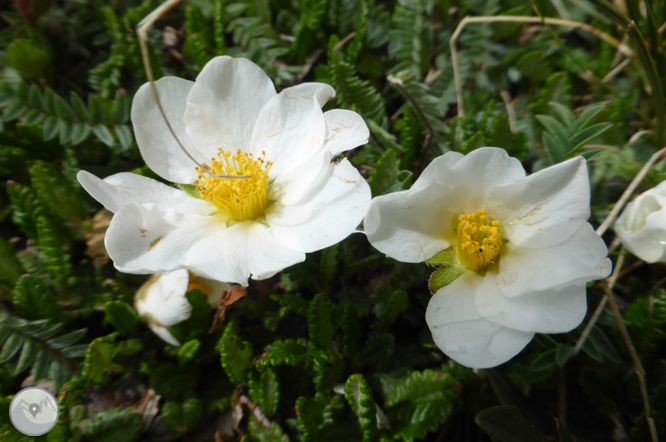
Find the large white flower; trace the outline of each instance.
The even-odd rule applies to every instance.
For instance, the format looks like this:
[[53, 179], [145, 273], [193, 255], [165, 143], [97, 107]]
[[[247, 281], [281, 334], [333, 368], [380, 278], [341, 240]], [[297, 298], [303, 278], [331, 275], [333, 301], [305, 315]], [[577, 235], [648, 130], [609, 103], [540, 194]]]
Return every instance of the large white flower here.
[[[321, 107], [336, 94], [330, 85], [307, 83], [285, 89], [278, 95], [269, 77], [251, 61], [226, 57], [216, 57], [208, 63], [194, 82], [172, 77], [163, 78], [156, 84], [162, 104], [172, 126], [187, 150], [212, 173], [197, 168], [178, 145], [159, 112], [149, 84], [142, 86], [134, 97], [131, 116], [138, 145], [146, 164], [166, 181], [196, 186], [197, 199], [183, 191], [132, 173], [119, 173], [102, 180], [82, 170], [77, 177], [85, 189], [115, 215], [106, 234], [105, 245], [117, 269], [130, 273], [158, 273], [180, 269], [191, 269], [214, 279], [247, 285], [249, 277], [264, 279], [291, 265], [303, 261], [306, 253], [333, 245], [351, 234], [362, 220], [370, 201], [369, 185], [347, 160], [332, 162], [334, 155], [366, 143], [370, 132], [359, 114], [344, 110], [321, 111]], [[250, 179], [222, 179], [213, 175], [251, 175]]]
[[641, 194], [627, 205], [615, 224], [614, 230], [624, 246], [632, 253], [648, 263], [661, 262], [666, 262], [666, 180], [657, 186]]
[[179, 341], [171, 334], [167, 328], [186, 320], [191, 316], [192, 308], [186, 297], [187, 292], [192, 289], [201, 289], [208, 297], [208, 301], [212, 308], [217, 308], [222, 297], [231, 288], [230, 284], [212, 280], [199, 275], [195, 275], [183, 269], [151, 276], [148, 280], [135, 294], [134, 305], [139, 315], [147, 324], [151, 330], [163, 340], [171, 345], [180, 346]]
[[507, 361], [521, 351], [530, 341], [535, 333], [559, 333], [569, 331], [580, 324], [586, 313], [586, 282], [607, 276], [611, 269], [606, 247], [587, 221], [590, 213], [590, 189], [585, 159], [575, 158], [527, 176], [520, 162], [499, 148], [480, 148], [465, 156], [459, 153], [449, 152], [433, 161], [409, 190], [374, 198], [364, 223], [367, 236], [374, 247], [393, 258], [404, 262], [424, 262], [445, 249], [453, 260], [451, 269], [461, 274], [453, 282], [437, 291], [428, 304], [426, 319], [438, 347], [451, 358], [464, 365], [476, 368], [492, 367]]

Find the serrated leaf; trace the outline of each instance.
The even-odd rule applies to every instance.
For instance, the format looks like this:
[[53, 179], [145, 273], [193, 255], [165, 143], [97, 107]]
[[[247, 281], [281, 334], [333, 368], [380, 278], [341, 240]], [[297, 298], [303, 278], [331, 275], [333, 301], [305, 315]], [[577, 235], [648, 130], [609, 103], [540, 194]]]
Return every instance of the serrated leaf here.
[[446, 265], [439, 267], [436, 271], [432, 273], [429, 279], [429, 288], [432, 294], [452, 283], [466, 271], [466, 268], [459, 263], [455, 261], [450, 265]]
[[288, 339], [275, 341], [267, 347], [266, 351], [262, 358], [255, 362], [260, 367], [265, 367], [285, 365], [296, 366], [310, 369], [316, 366], [320, 366], [329, 360], [329, 354], [324, 350], [318, 349], [310, 342], [305, 339], [302, 338], [298, 339]]
[[67, 283], [67, 278], [71, 272], [71, 266], [69, 262], [69, 258], [64, 252], [61, 241], [57, 236], [54, 228], [46, 217], [39, 216], [36, 224], [39, 241], [39, 248], [43, 255], [43, 261], [49, 274], [56, 282], [57, 287], [60, 292], [64, 291]]
[[246, 372], [252, 365], [251, 361], [254, 351], [251, 342], [241, 341], [240, 337], [234, 331], [236, 324], [233, 320], [227, 326], [220, 342], [220, 351], [222, 367], [232, 383], [236, 384], [240, 383], [244, 379]]
[[278, 380], [276, 373], [270, 368], [265, 368], [261, 373], [253, 372], [249, 382], [249, 392], [250, 396], [261, 408], [264, 414], [270, 418], [276, 413], [280, 395]]
[[115, 350], [114, 341], [119, 336], [117, 332], [106, 336], [94, 339], [90, 344], [87, 349], [81, 374], [82, 378], [89, 384], [95, 385], [99, 385], [108, 381], [108, 374], [115, 373], [123, 371], [123, 366], [116, 364], [113, 360], [113, 355]]
[[183, 432], [193, 428], [198, 424], [202, 417], [203, 411], [203, 407], [201, 401], [196, 398], [191, 398], [181, 404], [175, 401], [166, 402], [162, 408], [162, 415], [165, 426], [171, 430], [177, 432]]
[[138, 319], [135, 310], [128, 304], [122, 301], [112, 301], [106, 303], [104, 307], [105, 315], [105, 322], [107, 322], [114, 326], [121, 335], [125, 335], [136, 331], [138, 326]]
[[62, 307], [58, 304], [45, 281], [35, 276], [29, 275], [25, 275], [18, 280], [14, 291], [13, 304], [18, 314], [27, 319], [47, 319], [56, 322], [62, 322], [64, 318]]
[[0, 283], [3, 283], [9, 286], [13, 286], [16, 284], [22, 273], [21, 265], [11, 244], [3, 238], [0, 238]]
[[301, 434], [301, 440], [304, 442], [315, 442], [320, 440], [320, 428], [323, 424], [324, 419], [323, 412], [323, 406], [318, 402], [307, 397], [299, 397], [295, 405], [298, 427]]
[[340, 261], [340, 250], [339, 243], [335, 245], [327, 248], [322, 251], [320, 262], [320, 278], [324, 287], [327, 288], [331, 286], [338, 272]]
[[392, 292], [377, 321], [372, 326], [372, 328], [385, 328], [389, 326], [409, 307], [408, 294], [402, 290]]
[[318, 347], [327, 348], [332, 342], [334, 331], [333, 318], [334, 306], [326, 294], [318, 293], [311, 302], [308, 312], [308, 324], [310, 341]]
[[87, 440], [93, 440], [96, 442], [136, 442], [139, 440], [143, 427], [141, 415], [133, 411], [119, 408], [114, 408], [110, 410], [99, 412], [92, 421], [84, 421], [84, 425], [78, 425], [77, 428]]
[[362, 374], [352, 374], [345, 383], [345, 396], [352, 410], [359, 419], [363, 433], [363, 441], [370, 441], [374, 436], [377, 431], [376, 406], [372, 391], [369, 385]]
[[389, 149], [381, 157], [368, 180], [372, 192], [372, 196], [375, 197], [382, 195], [396, 182], [398, 173], [398, 159], [394, 149]]
[[106, 125], [102, 124], [96, 124], [92, 129], [93, 132], [98, 139], [108, 146], [114, 146], [114, 139], [109, 129]]
[[494, 406], [486, 409], [478, 413], [475, 418], [475, 423], [491, 436], [494, 442], [546, 442], [546, 439], [535, 430], [532, 425], [522, 414], [518, 408], [511, 406]]

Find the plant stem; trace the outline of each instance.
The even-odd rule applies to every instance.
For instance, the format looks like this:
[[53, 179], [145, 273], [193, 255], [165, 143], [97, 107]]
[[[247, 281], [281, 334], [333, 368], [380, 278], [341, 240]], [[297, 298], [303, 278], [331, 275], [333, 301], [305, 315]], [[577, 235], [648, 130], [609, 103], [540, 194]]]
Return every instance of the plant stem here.
[[610, 3], [604, 0], [588, 0], [592, 3], [601, 8], [626, 30], [627, 34], [634, 40], [637, 46], [637, 51], [647, 75], [652, 91], [656, 121], [656, 138], [657, 146], [664, 146], [664, 129], [666, 114], [664, 99], [664, 95], [656, 65], [650, 54], [648, 47], [642, 35], [632, 20], [621, 12]]

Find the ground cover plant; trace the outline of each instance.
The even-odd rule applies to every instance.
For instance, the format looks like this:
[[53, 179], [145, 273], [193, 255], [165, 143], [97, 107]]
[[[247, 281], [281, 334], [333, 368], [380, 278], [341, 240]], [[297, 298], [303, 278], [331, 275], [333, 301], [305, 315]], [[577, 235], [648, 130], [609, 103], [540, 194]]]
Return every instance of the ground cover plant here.
[[[223, 165], [211, 172], [202, 169], [196, 186], [168, 178], [146, 151], [137, 97], [152, 101], [148, 80], [135, 27], [161, 3], [157, 0], [79, 1], [17, 0], [3, 4], [0, 34], [0, 177], [0, 440], [97, 441], [568, 441], [581, 440], [654, 441], [666, 438], [666, 213], [662, 213], [665, 171], [666, 3], [658, 0], [538, 0], [404, 1], [356, 0], [184, 0], [163, 15], [147, 33], [150, 65], [156, 79], [171, 76], [193, 81], [206, 67], [242, 59], [248, 69], [265, 72], [278, 93], [311, 82], [326, 84], [316, 90], [329, 126], [344, 134], [345, 125], [332, 126], [331, 114], [355, 119], [354, 143], [329, 152], [322, 166], [333, 175], [348, 167], [358, 189], [370, 188], [374, 202], [361, 189], [356, 196], [357, 212], [370, 210], [358, 232], [336, 220], [341, 236], [296, 250], [291, 261], [258, 276], [251, 268], [215, 269], [228, 280], [219, 282], [183, 270], [151, 276], [118, 271], [138, 269], [118, 260], [112, 241], [104, 242], [113, 214], [94, 188], [97, 179], [125, 172], [134, 181], [205, 200], [200, 188], [231, 169]], [[516, 218], [489, 219], [481, 206], [463, 210], [448, 229], [463, 238], [427, 252], [431, 258], [414, 258], [414, 250], [381, 233], [385, 222], [400, 224], [390, 202], [414, 196], [456, 164], [500, 154], [486, 146], [504, 149], [515, 172], [540, 177], [566, 173], [584, 183], [568, 193], [583, 190], [578, 252], [558, 260], [542, 255], [553, 275], [568, 262], [582, 274], [563, 278], [586, 294], [587, 312], [579, 302], [562, 327], [540, 327], [549, 317], [512, 317], [512, 333], [522, 336], [520, 345], [491, 363], [460, 357], [462, 341], [450, 346], [452, 331], [434, 332], [437, 320], [428, 303], [464, 280], [488, 282], [494, 264], [505, 265], [518, 244]], [[35, 385], [54, 391], [60, 404], [60, 420], [49, 434], [34, 438], [15, 431], [8, 417], [9, 401], [21, 388]], [[457, 199], [489, 187], [484, 174], [471, 174], [443, 184]], [[256, 176], [259, 190], [270, 193], [276, 184], [261, 167]], [[463, 244], [488, 247], [477, 260], [462, 254]], [[252, 217], [275, 229], [269, 204]], [[553, 278], [543, 271], [521, 277], [536, 284]], [[421, 226], [425, 220], [411, 215], [403, 222]], [[496, 315], [477, 302], [479, 313], [491, 319]], [[511, 267], [526, 274], [532, 261]], [[205, 254], [197, 269], [210, 274]], [[328, 231], [323, 223], [303, 237]], [[248, 218], [234, 214], [230, 229]], [[239, 154], [237, 161], [249, 165], [254, 159]], [[566, 204], [552, 215], [569, 213]], [[274, 170], [289, 171], [277, 161]]]

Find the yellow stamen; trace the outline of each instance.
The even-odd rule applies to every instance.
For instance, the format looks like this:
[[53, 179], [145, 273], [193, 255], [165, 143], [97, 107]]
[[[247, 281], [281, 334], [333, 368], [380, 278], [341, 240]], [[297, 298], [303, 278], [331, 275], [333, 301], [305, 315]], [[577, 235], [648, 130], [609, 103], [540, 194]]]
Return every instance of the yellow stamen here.
[[499, 232], [500, 221], [489, 219], [484, 209], [480, 209], [475, 213], [460, 215], [457, 230], [457, 237], [458, 241], [457, 250], [458, 261], [466, 268], [475, 271], [481, 271], [485, 270], [494, 262], [494, 258], [498, 256], [502, 245], [501, 236]]
[[[268, 204], [267, 196], [269, 183], [269, 171], [272, 163], [264, 161], [266, 153], [262, 151], [263, 157], [255, 159], [252, 154], [242, 153], [239, 149], [235, 155], [220, 149], [218, 155], [219, 159], [211, 158], [212, 164], [210, 170], [204, 171], [197, 167], [199, 178], [195, 183], [202, 199], [210, 201], [216, 206], [220, 213], [235, 221], [253, 220], [264, 215]], [[212, 175], [249, 176], [249, 178], [237, 179], [218, 178]]]

